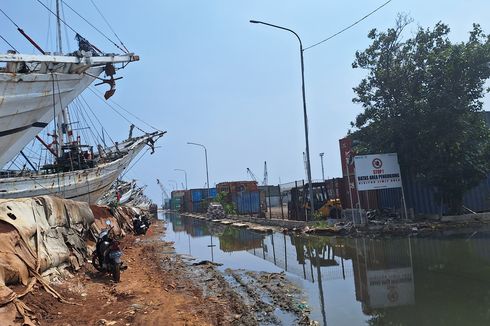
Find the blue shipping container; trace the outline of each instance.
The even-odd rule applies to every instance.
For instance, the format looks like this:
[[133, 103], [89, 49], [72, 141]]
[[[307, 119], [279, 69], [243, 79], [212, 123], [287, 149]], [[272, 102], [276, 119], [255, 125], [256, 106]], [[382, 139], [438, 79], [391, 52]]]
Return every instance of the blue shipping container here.
[[243, 192], [239, 192], [233, 195], [232, 199], [235, 206], [238, 214], [256, 214], [260, 213], [260, 196], [258, 191], [247, 192], [245, 191]]
[[193, 202], [192, 205], [192, 212], [197, 213], [204, 213], [203, 209], [204, 207], [204, 205], [200, 202]]
[[[208, 198], [208, 189], [206, 188], [202, 188], [204, 189], [191, 189], [191, 197], [193, 202], [198, 202], [204, 199]], [[212, 198], [216, 198], [217, 194], [217, 192], [216, 188], [210, 188], [209, 191], [209, 197]]]
[[202, 196], [202, 189], [191, 189], [191, 194], [192, 202], [199, 202], [201, 201], [203, 197]]
[[217, 189], [215, 188], [211, 188], [209, 189], [210, 193], [210, 198], [214, 198], [212, 199], [216, 198], [217, 194]]

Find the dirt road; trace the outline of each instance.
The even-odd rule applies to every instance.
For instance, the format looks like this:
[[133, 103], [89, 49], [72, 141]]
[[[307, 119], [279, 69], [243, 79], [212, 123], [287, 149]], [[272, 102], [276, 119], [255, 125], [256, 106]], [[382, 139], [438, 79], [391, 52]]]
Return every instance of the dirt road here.
[[209, 294], [205, 297], [201, 289], [191, 280], [184, 278], [179, 269], [186, 268], [172, 253], [172, 244], [159, 240], [165, 227], [161, 221], [157, 221], [151, 227], [148, 235], [140, 237], [128, 236], [122, 240], [123, 260], [129, 268], [121, 273], [121, 283], [114, 283], [109, 276], [99, 273], [88, 263], [77, 273], [66, 275], [52, 285], [67, 300], [75, 304], [61, 303], [41, 288], [37, 288], [23, 300], [35, 313], [40, 325], [219, 325], [238, 324], [236, 312], [232, 311], [229, 304]]

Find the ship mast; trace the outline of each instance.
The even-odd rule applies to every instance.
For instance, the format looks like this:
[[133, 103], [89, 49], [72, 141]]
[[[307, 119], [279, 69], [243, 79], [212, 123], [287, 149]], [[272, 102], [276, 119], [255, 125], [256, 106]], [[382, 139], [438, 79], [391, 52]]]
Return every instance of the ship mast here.
[[56, 2], [56, 6], [57, 24], [57, 49], [60, 56], [62, 53], [62, 44], [61, 29], [60, 10], [60, 1], [58, 0]]
[[[64, 135], [66, 132], [67, 138], [67, 142], [72, 144], [72, 133], [70, 129], [70, 123], [67, 108], [63, 107], [57, 118], [57, 131], [58, 153], [58, 157], [61, 157], [63, 153], [63, 146], [65, 143]], [[56, 3], [57, 28], [57, 50], [61, 56], [63, 52], [62, 45], [62, 37], [60, 13], [60, 0], [57, 0]], [[60, 105], [64, 105], [61, 102]]]

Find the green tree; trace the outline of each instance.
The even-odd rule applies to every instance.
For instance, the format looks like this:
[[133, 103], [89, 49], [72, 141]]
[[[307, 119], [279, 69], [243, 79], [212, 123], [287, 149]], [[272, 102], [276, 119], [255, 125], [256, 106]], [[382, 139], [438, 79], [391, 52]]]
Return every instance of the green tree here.
[[450, 31], [448, 26], [440, 22], [432, 29], [419, 28], [411, 37], [403, 38], [404, 30], [412, 21], [405, 16], [399, 15], [396, 26], [382, 33], [374, 29], [367, 35], [373, 42], [365, 51], [357, 52], [353, 67], [367, 70], [367, 75], [354, 90], [356, 96], [352, 101], [362, 104], [364, 111], [357, 116], [353, 126], [357, 128], [352, 134], [353, 139], [358, 140], [360, 150], [367, 153], [397, 152], [403, 173], [420, 178], [427, 184], [435, 188], [439, 198], [448, 205], [450, 213], [457, 213], [461, 211], [464, 192], [478, 184], [489, 172], [490, 146], [490, 135], [482, 114], [482, 98], [487, 91], [484, 84], [490, 75], [490, 37], [484, 34], [479, 25], [474, 24], [467, 42], [453, 43], [447, 38]]
[[219, 193], [218, 192], [216, 199], [217, 202], [221, 204], [224, 210], [227, 215], [236, 215], [236, 211], [235, 207], [231, 201], [231, 197], [229, 193], [223, 191]]

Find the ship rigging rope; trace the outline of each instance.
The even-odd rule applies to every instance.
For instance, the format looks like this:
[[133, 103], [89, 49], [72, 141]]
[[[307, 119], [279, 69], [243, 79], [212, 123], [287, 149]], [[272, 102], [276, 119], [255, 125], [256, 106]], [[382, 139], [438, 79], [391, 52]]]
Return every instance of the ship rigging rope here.
[[[91, 108], [87, 103], [85, 99], [83, 98], [84, 103], [85, 101], [85, 106], [87, 107], [90, 112], [87, 112], [86, 117], [88, 118], [85, 118], [85, 115], [84, 110], [80, 110], [80, 113], [83, 119], [87, 120], [86, 119], [90, 120], [90, 123], [95, 130], [95, 131], [97, 135], [96, 137], [91, 128], [90, 130], [93, 136], [94, 142], [94, 143], [98, 144], [102, 144], [105, 146], [103, 147], [108, 147], [104, 139], [103, 126], [100, 121]], [[91, 112], [95, 119], [99, 124], [100, 126], [102, 131], [102, 135], [100, 134], [98, 129], [97, 127], [90, 116]], [[108, 135], [109, 139], [113, 145], [115, 145], [114, 140]]]
[[77, 103], [73, 102], [76, 106], [75, 112], [76, 116], [79, 121], [83, 121], [84, 123], [87, 127], [88, 131], [83, 128], [82, 126], [80, 132], [85, 140], [88, 141], [92, 138], [92, 143], [96, 145], [102, 143], [106, 146], [104, 141], [103, 138], [99, 141], [93, 130], [94, 128], [97, 133], [98, 133], [97, 127], [93, 124], [93, 123], [89, 125], [89, 123], [85, 117], [83, 113], [83, 109], [81, 101], [77, 98]]
[[67, 27], [73, 32], [81, 36], [81, 34], [79, 33], [67, 23], [60, 17], [55, 13], [48, 7], [42, 2], [39, 0], [35, 0], [39, 3], [47, 10], [56, 17]]
[[[85, 128], [81, 127], [79, 134], [81, 134], [81, 135], [86, 142], [89, 142], [91, 137], [91, 141], [95, 144], [99, 143], [98, 142], [97, 138], [88, 123], [84, 116], [81, 113], [82, 109], [81, 108], [81, 103], [78, 102], [80, 101], [78, 98], [73, 101], [72, 106], [75, 116], [78, 121], [82, 121], [88, 126], [89, 132], [88, 134], [85, 129]], [[97, 132], [97, 130], [94, 125], [93, 127]]]
[[[134, 123], [122, 114], [106, 101], [103, 101], [104, 103], [121, 117], [127, 122], [134, 125]], [[102, 100], [102, 97], [98, 94], [91, 88], [88, 89], [93, 92], [98, 98]], [[139, 130], [144, 133], [146, 133], [147, 132], [135, 125], [135, 128]]]
[[[44, 189], [49, 193], [54, 196], [56, 196], [62, 198], [60, 190], [57, 194], [57, 192], [52, 191], [49, 189], [45, 187], [39, 182], [35, 179], [35, 176], [29, 175], [31, 176], [26, 176], [29, 178], [40, 187]], [[16, 166], [19, 171], [23, 170], [13, 161], [12, 160], [12, 164]]]
[[[47, 32], [45, 46], [45, 48], [51, 48], [50, 42], [51, 30], [51, 15], [48, 15]], [[50, 8], [52, 5], [52, 0], [50, 0], [48, 5], [49, 5]], [[66, 29], [65, 30], [66, 32]]]
[[[64, 30], [66, 42], [66, 45], [68, 52], [71, 52], [70, 46], [70, 42], [67, 29], [65, 28]], [[65, 19], [65, 11], [64, 6], [61, 6], [61, 12], [63, 16], [63, 19]]]
[[0, 34], [0, 38], [6, 43], [14, 50], [17, 52], [20, 52], [10, 43], [1, 35]]
[[88, 24], [100, 34], [115, 46], [122, 51], [126, 53], [128, 53], [127, 48], [126, 50], [117, 45], [117, 44], [101, 31], [88, 20], [85, 18], [74, 9], [65, 1], [62, 0], [62, 3], [65, 5], [78, 16]]
[[[157, 128], [151, 125], [134, 114], [130, 111], [124, 108], [123, 106], [111, 99], [109, 101], [111, 102], [124, 111], [139, 121], [156, 131], [158, 131], [162, 132], [163, 130]], [[102, 99], [102, 97], [101, 93], [98, 89], [94, 88], [93, 89], [99, 94], [98, 97]], [[108, 105], [109, 105], [107, 101], [102, 101], [105, 103]], [[92, 90], [94, 92], [92, 89], [92, 88], [92, 87], [88, 89]]]
[[134, 163], [128, 168], [125, 171], [119, 178], [121, 179], [136, 165], [143, 157], [149, 150], [151, 148], [147, 147], [146, 149]]
[[96, 9], [102, 18], [106, 23], [111, 31], [112, 31], [115, 36], [119, 41], [122, 46], [123, 46], [126, 51], [126, 52], [130, 52], [129, 51], [125, 45], [116, 33], [112, 27], [99, 9], [96, 5], [93, 0], [90, 0], [93, 5]]
[[[103, 141], [103, 137], [99, 134], [98, 128], [95, 125], [95, 124], [89, 114], [89, 112], [87, 112], [87, 116], [85, 117], [84, 111], [84, 107], [90, 109], [90, 107], [83, 96], [84, 95], [81, 95], [79, 96], [81, 100], [79, 100], [80, 106], [80, 114], [82, 118], [87, 124], [90, 123], [90, 124], [95, 130], [96, 136], [94, 133], [91, 128], [90, 130], [92, 134], [94, 143], [99, 141], [97, 140]], [[98, 118], [94, 115], [95, 118], [98, 123], [102, 126]], [[92, 113], [93, 115], [93, 110]], [[88, 120], [89, 122], [86, 121]]]
[[15, 27], [19, 29], [20, 27], [6, 14], [0, 7], [0, 12], [2, 12], [5, 17], [12, 22], [12, 23]]
[[[102, 131], [104, 127], [99, 119], [88, 103], [83, 96], [80, 96], [88, 109], [91, 112], [95, 119], [99, 124], [102, 128]], [[96, 127], [96, 131], [104, 145], [106, 145], [104, 141], [104, 137], [99, 134], [97, 129]], [[108, 136], [113, 145], [115, 145], [115, 143], [113, 139], [111, 138], [109, 134], [108, 135]], [[89, 118], [95, 128], [95, 124], [92, 121], [89, 115], [87, 113], [87, 117]]]

